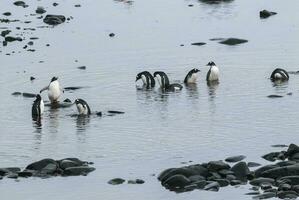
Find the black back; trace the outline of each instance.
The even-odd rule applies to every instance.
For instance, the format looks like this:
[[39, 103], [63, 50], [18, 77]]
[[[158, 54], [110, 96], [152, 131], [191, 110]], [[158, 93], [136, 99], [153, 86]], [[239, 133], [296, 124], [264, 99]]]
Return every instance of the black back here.
[[188, 83], [188, 79], [191, 78], [192, 74], [195, 73], [199, 72], [201, 70], [199, 70], [195, 68], [191, 70], [190, 70], [186, 76], [184, 80], [184, 83], [187, 84]]
[[167, 74], [161, 71], [158, 71], [154, 73], [154, 77], [157, 77], [155, 76], [160, 75], [161, 79], [161, 85], [163, 86], [160, 86], [164, 89], [168, 87], [169, 85], [169, 80], [167, 75], [165, 75]]
[[80, 104], [84, 106], [85, 107], [87, 107], [88, 113], [90, 116], [91, 112], [90, 107], [89, 106], [86, 101], [85, 101], [82, 99], [76, 99], [75, 102], [76, 104]]

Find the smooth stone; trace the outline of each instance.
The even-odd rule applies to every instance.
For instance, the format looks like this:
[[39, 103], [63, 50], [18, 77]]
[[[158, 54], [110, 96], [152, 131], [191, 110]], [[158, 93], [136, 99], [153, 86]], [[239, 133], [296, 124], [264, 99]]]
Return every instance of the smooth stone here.
[[298, 197], [298, 193], [297, 193], [294, 191], [278, 191], [277, 193], [277, 197], [283, 199], [296, 199]]
[[290, 157], [294, 154], [299, 153], [299, 146], [296, 145], [292, 143], [293, 144], [290, 144], [286, 152], [286, 156], [289, 157]]
[[219, 43], [227, 45], [236, 45], [244, 43], [247, 43], [248, 41], [249, 40], [234, 38], [230, 38], [226, 39], [222, 41], [219, 42]]
[[248, 162], [247, 165], [249, 168], [252, 167], [256, 167], [261, 166], [261, 164], [254, 162]]
[[3, 15], [6, 16], [11, 16], [11, 13], [9, 12], [4, 12]]
[[95, 170], [95, 168], [94, 167], [84, 166], [80, 166], [78, 167], [71, 167], [67, 168], [63, 171], [63, 175], [68, 176], [73, 176], [86, 175], [91, 172]]
[[41, 171], [42, 174], [48, 174], [52, 175], [55, 174], [58, 169], [57, 163], [50, 163], [46, 165]]
[[76, 90], [84, 88], [85, 87], [81, 87], [79, 86], [77, 87], [66, 87], [63, 89], [67, 91], [72, 90]]
[[14, 173], [11, 173], [6, 176], [7, 178], [16, 179], [18, 178], [18, 174]]
[[230, 185], [232, 185], [233, 186], [242, 184], [243, 183], [239, 180], [232, 180], [231, 182], [230, 180]]
[[79, 164], [73, 161], [69, 160], [65, 159], [67, 160], [63, 160], [60, 162], [59, 163], [60, 168], [64, 170], [65, 169], [70, 167], [74, 167], [81, 166], [81, 164]]
[[15, 0], [14, 5], [24, 7], [25, 8], [29, 6], [27, 5], [26, 4], [24, 1], [16, 1]]
[[267, 199], [271, 198], [276, 197], [276, 193], [274, 192], [268, 192], [258, 195], [254, 196], [253, 199]]
[[34, 11], [38, 14], [43, 14], [47, 11], [42, 7], [37, 7], [36, 11]]
[[39, 161], [33, 163], [27, 166], [26, 169], [40, 171], [44, 168], [49, 164], [52, 164], [57, 165], [56, 161], [52, 159], [46, 158], [47, 159], [43, 159]]
[[230, 174], [226, 176], [226, 179], [230, 181], [236, 180], [237, 179], [236, 176]]
[[264, 10], [260, 11], [260, 18], [267, 18], [273, 15], [274, 15], [278, 14], [276, 12], [272, 12], [267, 10]]
[[254, 173], [256, 177], [260, 177], [264, 171], [265, 171], [279, 167], [276, 165], [266, 165], [264, 166], [263, 166], [255, 170]]
[[81, 66], [77, 67], [78, 69], [85, 70], [86, 68], [86, 66]]
[[262, 183], [260, 186], [262, 190], [267, 190], [272, 189], [272, 184], [270, 183]]
[[259, 195], [261, 193], [257, 192], [247, 192], [249, 193], [245, 193], [245, 195]]
[[234, 173], [234, 174], [237, 178], [238, 179], [246, 181], [247, 179], [247, 175], [251, 174], [250, 173], [250, 171], [246, 163], [247, 162], [240, 162], [236, 164], [231, 168], [231, 171], [235, 172]]
[[249, 182], [250, 184], [255, 186], [259, 186], [264, 183], [269, 183], [273, 185], [275, 182], [275, 180], [271, 178], [268, 178], [260, 177], [255, 179], [254, 179]]
[[273, 152], [266, 154], [261, 157], [268, 161], [275, 162], [273, 161], [277, 160], [278, 155], [279, 157], [280, 152]]
[[232, 156], [225, 159], [226, 162], [232, 162], [230, 163], [238, 162], [246, 158], [247, 157], [243, 155], [240, 155], [236, 156]]
[[279, 185], [278, 190], [279, 191], [287, 191], [291, 190], [292, 186], [290, 184], [286, 183]]
[[218, 182], [220, 186], [220, 187], [224, 187], [229, 185], [230, 183], [228, 180], [224, 179], [215, 179], [214, 181]]
[[200, 180], [202, 181], [197, 181], [191, 184], [196, 184], [198, 189], [202, 189], [207, 185], [207, 181], [205, 180]]
[[125, 180], [121, 178], [115, 178], [110, 180], [109, 179], [108, 184], [114, 185], [118, 185], [121, 184], [125, 182]]
[[163, 184], [165, 187], [172, 189], [179, 189], [183, 188], [191, 183], [191, 181], [183, 175], [179, 174], [180, 175], [176, 175], [172, 176], [166, 180]]
[[208, 184], [204, 187], [204, 190], [211, 191], [219, 191], [220, 186], [218, 182], [212, 182]]
[[18, 37], [6, 36], [5, 39], [6, 42], [11, 42], [18, 41], [22, 41], [22, 38], [20, 37]]
[[13, 92], [12, 95], [14, 96], [18, 96], [23, 94], [20, 92]]
[[269, 95], [266, 97], [271, 98], [282, 98], [284, 96], [280, 95], [274, 95], [276, 94], [272, 95]]
[[224, 170], [220, 170], [217, 172], [221, 175], [225, 176], [231, 174], [233, 175], [235, 173], [233, 172], [232, 171], [227, 169], [222, 169]]
[[279, 181], [285, 182], [285, 181], [290, 184], [293, 185], [299, 185], [299, 175], [295, 175], [293, 176], [287, 176], [283, 177], [278, 180]]
[[188, 177], [190, 181], [195, 182], [203, 180], [205, 180], [205, 177], [204, 177], [200, 175], [194, 175], [189, 177]]
[[191, 45], [198, 46], [202, 46], [206, 44], [207, 43], [201, 42], [197, 42], [195, 43], [191, 43]]
[[65, 16], [61, 15], [47, 15], [43, 20], [44, 23], [51, 25], [58, 25], [65, 22], [66, 19]]
[[146, 182], [144, 180], [140, 179], [136, 179], [134, 180], [128, 180], [128, 184], [143, 184]]
[[207, 167], [209, 171], [217, 171], [225, 169], [229, 169], [231, 168], [228, 164], [223, 162], [224, 161], [211, 161], [208, 163], [208, 167]]
[[270, 178], [274, 178], [274, 179], [282, 177], [289, 176], [298, 175], [299, 173], [299, 164], [296, 164], [294, 165], [282, 167], [279, 167], [272, 169], [267, 170], [261, 173], [261, 176]]
[[18, 172], [18, 176], [21, 177], [25, 178], [33, 176], [34, 173], [30, 171], [21, 171], [23, 172]]

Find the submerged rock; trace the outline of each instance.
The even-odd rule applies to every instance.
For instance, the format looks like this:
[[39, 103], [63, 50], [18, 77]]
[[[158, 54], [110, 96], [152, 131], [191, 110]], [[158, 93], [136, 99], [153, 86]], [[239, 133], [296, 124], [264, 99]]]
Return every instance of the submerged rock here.
[[114, 185], [118, 185], [121, 184], [125, 182], [125, 180], [121, 178], [115, 178], [110, 180], [109, 179], [108, 184]]
[[247, 157], [243, 155], [240, 155], [236, 156], [232, 156], [225, 159], [226, 162], [232, 162], [230, 163], [238, 162], [246, 158]]
[[140, 179], [136, 179], [134, 180], [128, 180], [128, 184], [143, 184], [146, 182], [144, 180]]
[[272, 12], [267, 10], [264, 10], [260, 11], [260, 18], [267, 18], [273, 15], [274, 15], [278, 14], [276, 12]]
[[65, 16], [61, 15], [48, 15], [44, 18], [43, 22], [50, 25], [58, 25], [65, 22], [66, 18]]
[[191, 45], [200, 46], [202, 46], [206, 44], [207, 43], [202, 42], [199, 42], [195, 43], [191, 43]]
[[24, 7], [25, 8], [29, 6], [27, 5], [26, 4], [24, 1], [16, 1], [15, 0], [14, 5]]
[[38, 14], [43, 14], [47, 11], [42, 7], [37, 7], [36, 11], [34, 11]]
[[95, 170], [95, 168], [94, 167], [84, 166], [79, 166], [77, 167], [71, 167], [67, 168], [63, 171], [63, 175], [66, 176], [73, 176], [86, 175], [91, 172]]
[[224, 40], [223, 40], [219, 42], [219, 43], [227, 45], [236, 45], [244, 43], [247, 43], [248, 41], [249, 40], [234, 38], [229, 38]]

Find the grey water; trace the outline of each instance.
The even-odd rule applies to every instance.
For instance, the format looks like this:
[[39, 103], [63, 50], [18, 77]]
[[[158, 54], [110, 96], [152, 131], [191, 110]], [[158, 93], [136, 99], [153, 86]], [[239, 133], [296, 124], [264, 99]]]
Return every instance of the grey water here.
[[[61, 199], [65, 200], [98, 199], [177, 199], [252, 199], [244, 194], [249, 191], [247, 186], [221, 188], [219, 192], [195, 191], [179, 194], [165, 190], [157, 180], [157, 175], [166, 168], [183, 166], [182, 162], [200, 163], [212, 160], [219, 160], [229, 156], [242, 154], [247, 156], [246, 161], [265, 163], [259, 156], [274, 150], [270, 145], [279, 144], [299, 143], [298, 131], [299, 106], [299, 76], [291, 75], [288, 83], [281, 85], [273, 85], [269, 79], [271, 72], [278, 66], [290, 71], [299, 71], [299, 40], [298, 1], [235, 0], [227, 3], [208, 4], [203, 1], [189, 0], [136, 0], [131, 4], [119, 1], [107, 0], [83, 0], [71, 1], [58, 0], [59, 5], [53, 8], [52, 1], [27, 0], [28, 8], [15, 7], [11, 1], [1, 1], [0, 13], [8, 11], [12, 12], [10, 19], [33, 20], [30, 24], [15, 22], [0, 25], [16, 32], [16, 27], [26, 28], [36, 28], [36, 31], [24, 31], [25, 41], [9, 43], [7, 47], [0, 47], [1, 72], [0, 85], [0, 167], [8, 167], [15, 166], [24, 167], [31, 162], [48, 157], [56, 159], [75, 157], [94, 162], [95, 171], [84, 177], [52, 178], [46, 179], [30, 178], [17, 181], [5, 179], [0, 181], [0, 189], [1, 199], [14, 200]], [[77, 112], [75, 107], [56, 109], [47, 106], [40, 125], [31, 120], [31, 106], [34, 99], [12, 96], [15, 91], [36, 93], [50, 82], [51, 76], [58, 76], [62, 86], [84, 86], [85, 88], [74, 91], [65, 91], [61, 99], [71, 99], [82, 98], [86, 100], [93, 111], [124, 110], [124, 115], [93, 117], [82, 119], [71, 116]], [[165, 71], [172, 82], [182, 82], [188, 71], [195, 67], [200, 69], [198, 84], [192, 88], [184, 88], [181, 92], [164, 94], [156, 88], [150, 91], [136, 90], [135, 75], [141, 71]], [[37, 6], [44, 6], [48, 14], [61, 14], [74, 17], [70, 21], [52, 28], [37, 28], [46, 24], [29, 14], [34, 13]], [[220, 85], [213, 87], [208, 87], [205, 82], [205, 76], [208, 70], [206, 64], [213, 60], [220, 68]], [[142, 178], [146, 182], [142, 185], [132, 185], [124, 184], [115, 187], [106, 183], [110, 180], [117, 177], [128, 179]], [[250, 40], [247, 43], [235, 46], [225, 46], [209, 39], [235, 37]], [[21, 48], [29, 41], [28, 37], [39, 37], [34, 43], [35, 52], [29, 52]], [[261, 20], [258, 12], [264, 9], [277, 12], [277, 15]], [[266, 97], [272, 94], [277, 94], [285, 97], [272, 99]], [[205, 46], [191, 46], [195, 42], [207, 42]], [[78, 70], [78, 66], [87, 66], [86, 70]], [[42, 97], [47, 101], [47, 95], [43, 92]], [[115, 33], [115, 37], [108, 37], [111, 32]], [[35, 81], [30, 81], [30, 76], [36, 77]], [[81, 4], [80, 8], [73, 7], [76, 4]], [[293, 95], [285, 95], [291, 91]]]

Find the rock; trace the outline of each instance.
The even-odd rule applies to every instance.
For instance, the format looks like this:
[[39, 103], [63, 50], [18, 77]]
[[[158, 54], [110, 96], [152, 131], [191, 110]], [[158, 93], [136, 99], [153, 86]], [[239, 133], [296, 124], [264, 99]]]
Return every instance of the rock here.
[[267, 199], [271, 198], [276, 197], [276, 193], [274, 192], [266, 192], [264, 193], [253, 197], [253, 199], [259, 199], [257, 200], [262, 199]]
[[207, 167], [209, 171], [217, 171], [225, 169], [230, 169], [231, 167], [227, 164], [222, 161], [211, 161], [208, 163], [208, 167]]
[[299, 147], [298, 146], [294, 144], [290, 144], [285, 154], [287, 157], [290, 157], [294, 154], [299, 153]]
[[224, 169], [223, 170], [219, 170], [218, 173], [223, 176], [225, 176], [231, 174], [233, 175], [235, 173], [230, 170]]
[[73, 6], [77, 7], [81, 7], [81, 5], [79, 4], [77, 4]]
[[145, 182], [145, 181], [140, 179], [136, 179], [134, 180], [128, 180], [128, 184], [144, 184]]
[[5, 36], [7, 35], [12, 31], [10, 30], [5, 30], [1, 32], [1, 36], [3, 37], [7, 37]]
[[278, 14], [276, 12], [272, 12], [267, 10], [264, 10], [260, 11], [260, 18], [267, 18], [273, 15], [274, 15]]
[[205, 180], [200, 180], [202, 181], [198, 181], [191, 184], [196, 184], [197, 188], [198, 189], [202, 189], [207, 185], [207, 181]]
[[231, 171], [233, 171], [235, 176], [240, 180], [245, 181], [247, 180], [247, 175], [251, 174], [250, 173], [250, 171], [246, 163], [244, 162], [240, 162], [236, 164], [231, 168]]
[[54, 2], [52, 5], [55, 7], [59, 5], [58, 3]]
[[18, 178], [18, 174], [14, 173], [11, 173], [6, 176], [7, 178], [16, 179]]
[[264, 155], [261, 157], [268, 161], [274, 162], [277, 158], [279, 156], [280, 152], [272, 152], [270, 153], [269, 153], [265, 155]]
[[207, 43], [202, 42], [199, 42], [195, 43], [191, 43], [191, 45], [198, 46], [202, 46], [206, 44]]
[[283, 199], [295, 199], [299, 196], [298, 195], [295, 191], [278, 191], [277, 193], [277, 197]]
[[43, 159], [39, 161], [33, 163], [27, 166], [26, 169], [31, 170], [41, 171], [44, 168], [48, 165], [51, 164], [57, 165], [56, 161], [52, 159], [46, 158], [47, 159]]
[[215, 179], [215, 181], [219, 183], [220, 187], [224, 187], [229, 185], [230, 183], [228, 180], [224, 179]]
[[67, 168], [72, 167], [74, 167], [81, 166], [81, 165], [77, 163], [70, 160], [65, 159], [67, 160], [62, 160], [59, 164], [60, 168], [64, 170]]
[[24, 177], [25, 178], [33, 176], [34, 172], [33, 174], [33, 171], [21, 171], [23, 172], [19, 172], [18, 175], [20, 177]]
[[30, 79], [32, 81], [36, 79], [35, 77], [31, 76]]
[[164, 181], [163, 185], [167, 188], [171, 189], [172, 190], [181, 189], [190, 184], [191, 182], [190, 180], [183, 175], [179, 174], [180, 175], [176, 175], [172, 176], [165, 181]]
[[229, 3], [233, 1], [234, 0], [199, 0], [200, 2], [208, 4], [216, 4], [225, 3]]
[[11, 16], [11, 13], [9, 12], [4, 12], [3, 15], [6, 16]]
[[14, 96], [18, 96], [23, 94], [20, 92], [13, 92], [12, 95]]
[[18, 37], [6, 36], [5, 39], [6, 42], [11, 42], [18, 41], [22, 41], [22, 38]]
[[82, 66], [78, 67], [78, 69], [85, 70], [86, 68], [86, 66]]
[[293, 185], [292, 188], [292, 190], [299, 194], [299, 185]]
[[296, 175], [292, 176], [286, 176], [279, 179], [278, 182], [280, 181], [290, 183], [288, 184], [295, 185], [299, 185], [299, 175]]
[[41, 174], [44, 174], [55, 175], [56, 171], [57, 173], [58, 167], [57, 163], [50, 163], [48, 164], [41, 170], [40, 171]]
[[76, 90], [84, 88], [85, 87], [66, 87], [63, 89], [67, 91], [72, 90]]
[[108, 110], [110, 111], [106, 111], [110, 114], [124, 114], [126, 112], [118, 111], [114, 111]]
[[247, 192], [249, 193], [245, 193], [245, 195], [259, 195], [261, 193], [257, 192]]
[[299, 164], [296, 164], [294, 165], [282, 167], [279, 167], [272, 169], [267, 170], [261, 173], [261, 176], [270, 178], [274, 178], [274, 179], [287, 176], [291, 176], [299, 174]]
[[35, 98], [36, 96], [36, 94], [28, 93], [22, 93], [23, 97], [30, 98]]
[[114, 37], [116, 35], [114, 33], [110, 33], [109, 36], [110, 37]]
[[261, 164], [254, 162], [248, 162], [247, 165], [249, 168], [252, 167], [256, 167], [261, 166]]
[[254, 173], [256, 177], [260, 177], [264, 171], [265, 171], [279, 167], [276, 165], [267, 165], [262, 167], [261, 167], [254, 171]]
[[235, 177], [237, 176], [232, 175], [228, 175], [227, 174], [226, 179], [230, 181], [238, 179]]
[[267, 190], [272, 189], [272, 184], [268, 183], [262, 183], [260, 186], [262, 190]]
[[271, 98], [282, 98], [284, 96], [280, 95], [269, 95], [266, 97]]
[[219, 191], [220, 186], [218, 182], [212, 182], [208, 184], [204, 187], [204, 190], [211, 191]]
[[15, 0], [14, 5], [23, 7], [24, 8], [28, 7], [28, 5], [25, 5], [27, 4], [23, 1], [16, 1]]
[[65, 16], [61, 15], [48, 15], [44, 18], [43, 22], [50, 25], [58, 25], [65, 22], [66, 19]]
[[236, 45], [244, 43], [247, 43], [248, 41], [249, 40], [234, 38], [229, 38], [224, 40], [223, 40], [219, 42], [219, 43], [227, 45]]
[[262, 184], [266, 183], [270, 183], [272, 186], [275, 182], [275, 180], [271, 178], [268, 178], [261, 177], [254, 179], [249, 182], [250, 184], [256, 186], [260, 186]]
[[71, 167], [67, 168], [63, 171], [63, 175], [68, 176], [73, 176], [86, 175], [91, 172], [95, 170], [95, 168], [87, 166], [81, 166], [77, 167]]
[[282, 144], [277, 144], [275, 145], [271, 145], [271, 147], [277, 148], [288, 147], [288, 145]]
[[235, 163], [233, 162], [238, 162], [246, 158], [246, 156], [242, 155], [237, 155], [239, 156], [234, 156], [226, 158], [225, 161], [228, 162]]
[[288, 191], [292, 189], [290, 188], [292, 188], [290, 184], [284, 183], [285, 184], [280, 184], [278, 188], [278, 191]]
[[242, 184], [243, 183], [239, 180], [233, 180], [229, 182], [231, 183], [230, 184], [233, 186]]
[[203, 180], [205, 180], [205, 177], [204, 177], [200, 175], [192, 175], [194, 176], [190, 176], [189, 179], [190, 181], [195, 182]]
[[36, 11], [34, 11], [38, 14], [43, 14], [47, 11], [42, 7], [37, 7]]
[[115, 179], [111, 179], [109, 182], [108, 180], [108, 184], [114, 185], [118, 185], [123, 183], [126, 181], [124, 179], [120, 178], [113, 178]]
[[68, 98], [63, 101], [63, 102], [68, 103], [72, 103], [70, 99], [68, 99]]
[[296, 161], [292, 161], [288, 160], [290, 161], [285, 161], [277, 162], [276, 165], [280, 167], [293, 165], [298, 163]]

